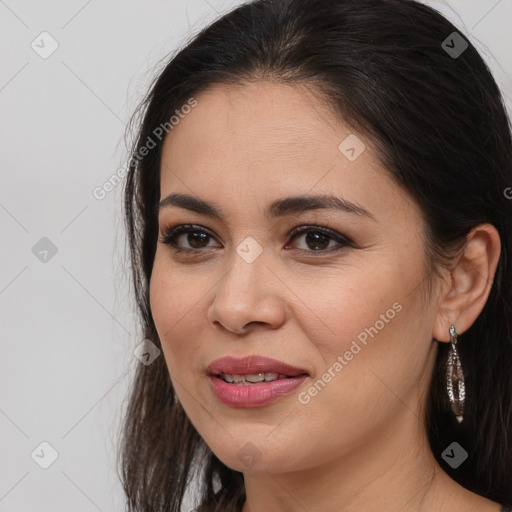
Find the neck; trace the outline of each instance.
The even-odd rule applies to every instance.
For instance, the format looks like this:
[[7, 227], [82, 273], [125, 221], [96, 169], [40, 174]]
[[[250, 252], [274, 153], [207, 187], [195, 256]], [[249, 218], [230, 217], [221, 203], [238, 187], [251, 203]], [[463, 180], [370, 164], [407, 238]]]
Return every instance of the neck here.
[[308, 511], [325, 512], [333, 511], [333, 503], [338, 512], [365, 512], [378, 506], [379, 512], [405, 512], [431, 509], [432, 500], [430, 496], [433, 489], [437, 491], [451, 479], [439, 467], [430, 449], [423, 424], [410, 410], [404, 407], [401, 417], [396, 419], [384, 430], [380, 426], [378, 435], [369, 436], [364, 444], [337, 458], [333, 458], [321, 465], [291, 473], [248, 473], [244, 476], [247, 499], [242, 512], [266, 512], [270, 510], [282, 512]]

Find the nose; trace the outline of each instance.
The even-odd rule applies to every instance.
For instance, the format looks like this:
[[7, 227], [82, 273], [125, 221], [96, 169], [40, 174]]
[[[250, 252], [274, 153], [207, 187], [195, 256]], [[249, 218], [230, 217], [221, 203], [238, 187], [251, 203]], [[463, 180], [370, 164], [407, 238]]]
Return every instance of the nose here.
[[208, 321], [219, 329], [223, 329], [235, 334], [242, 335], [255, 329], [277, 329], [283, 324], [286, 318], [286, 309], [283, 295], [287, 288], [277, 274], [269, 266], [264, 252], [250, 264], [235, 252], [230, 262], [231, 266], [227, 273], [217, 282], [214, 300], [208, 310]]

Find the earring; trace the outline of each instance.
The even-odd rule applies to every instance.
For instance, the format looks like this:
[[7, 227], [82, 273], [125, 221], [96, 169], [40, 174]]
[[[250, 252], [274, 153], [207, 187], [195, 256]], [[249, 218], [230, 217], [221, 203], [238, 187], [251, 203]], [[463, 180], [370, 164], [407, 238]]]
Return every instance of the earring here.
[[456, 349], [457, 335], [454, 324], [449, 329], [451, 348], [448, 356], [446, 373], [447, 381], [447, 391], [451, 406], [452, 411], [460, 424], [463, 420], [463, 418], [465, 395], [465, 390], [464, 377], [460, 359]]
[[174, 396], [174, 403], [177, 404], [179, 403], [179, 400], [177, 395], [175, 391]]

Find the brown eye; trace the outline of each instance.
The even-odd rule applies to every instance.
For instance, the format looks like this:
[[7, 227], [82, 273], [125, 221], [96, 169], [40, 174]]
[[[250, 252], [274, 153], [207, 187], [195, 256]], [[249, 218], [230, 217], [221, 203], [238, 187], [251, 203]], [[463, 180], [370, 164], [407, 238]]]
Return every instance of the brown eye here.
[[[207, 246], [208, 240], [214, 236], [211, 233], [203, 228], [191, 225], [181, 225], [166, 231], [160, 238], [161, 243], [168, 245], [175, 251], [186, 251], [195, 252], [208, 247]], [[182, 243], [189, 244], [189, 247], [183, 247]]]
[[[345, 237], [329, 229], [318, 226], [305, 226], [293, 231], [291, 235], [293, 241], [303, 235], [305, 235], [304, 241], [306, 248], [299, 248], [299, 250], [303, 250], [309, 252], [331, 252], [343, 249], [347, 246], [353, 246], [353, 243]], [[330, 242], [334, 242], [334, 248], [329, 246]]]

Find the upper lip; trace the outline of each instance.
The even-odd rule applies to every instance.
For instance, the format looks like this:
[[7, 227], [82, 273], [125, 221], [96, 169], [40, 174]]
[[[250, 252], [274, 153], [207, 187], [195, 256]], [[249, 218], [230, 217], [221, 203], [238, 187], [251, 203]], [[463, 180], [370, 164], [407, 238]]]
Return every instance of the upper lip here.
[[266, 357], [255, 355], [239, 358], [229, 356], [217, 359], [210, 364], [207, 369], [210, 374], [218, 374], [223, 373], [239, 375], [265, 373], [276, 373], [291, 376], [295, 376], [309, 373], [306, 370], [294, 367], [281, 361]]

